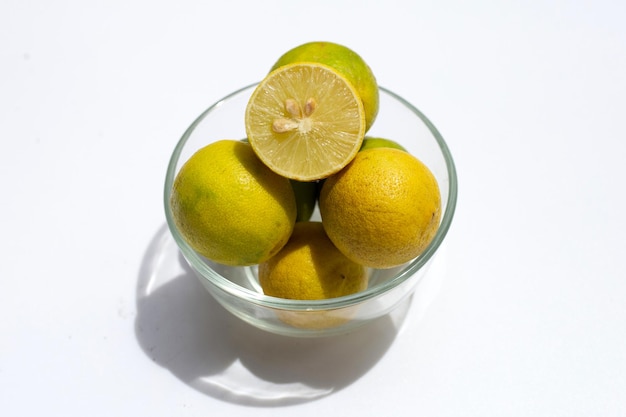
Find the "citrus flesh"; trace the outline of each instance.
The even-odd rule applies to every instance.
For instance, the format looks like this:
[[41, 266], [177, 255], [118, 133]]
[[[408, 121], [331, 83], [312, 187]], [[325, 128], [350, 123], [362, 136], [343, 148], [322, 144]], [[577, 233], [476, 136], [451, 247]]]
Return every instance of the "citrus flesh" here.
[[418, 256], [429, 244], [437, 231], [441, 215], [441, 198], [437, 181], [429, 169], [419, 159], [408, 153], [394, 148], [380, 147], [359, 152], [352, 162], [337, 174], [326, 179], [320, 193], [319, 206], [324, 228], [332, 242], [349, 258], [368, 267], [384, 269], [400, 265]]
[[205, 146], [192, 155], [181, 168], [175, 179], [170, 200], [170, 206], [176, 226], [187, 243], [201, 255], [214, 262], [234, 266], [254, 265], [266, 260], [279, 251], [287, 242], [294, 226], [296, 215], [296, 206], [294, 193], [288, 179], [278, 175], [265, 166], [256, 156], [249, 144], [236, 140], [221, 140]]
[[362, 102], [357, 92], [347, 79], [332, 68], [322, 64], [307, 63], [285, 65], [273, 71], [262, 80], [250, 97], [245, 114], [245, 124], [248, 140], [259, 158], [272, 170], [282, 176], [299, 181], [313, 181], [328, 177], [343, 168], [358, 152], [365, 134], [365, 117]]
[[362, 57], [353, 50], [343, 45], [331, 42], [315, 41], [299, 45], [285, 52], [273, 65], [272, 70], [276, 69], [282, 66], [294, 63], [311, 62], [325, 64], [335, 69], [350, 81], [357, 91], [363, 103], [366, 120], [366, 130], [370, 129], [376, 118], [379, 107], [379, 88], [375, 77], [371, 69]]

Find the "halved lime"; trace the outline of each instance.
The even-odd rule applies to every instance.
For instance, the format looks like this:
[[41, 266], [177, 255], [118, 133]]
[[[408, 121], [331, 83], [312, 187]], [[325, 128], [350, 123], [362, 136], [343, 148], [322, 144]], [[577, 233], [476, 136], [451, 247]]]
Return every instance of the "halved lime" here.
[[245, 125], [249, 142], [260, 159], [273, 171], [288, 178], [300, 181], [312, 181], [325, 178], [339, 171], [351, 161], [360, 149], [365, 133], [365, 116], [362, 101], [351, 83], [336, 70], [326, 65], [314, 63], [297, 63], [281, 67], [269, 73], [254, 91], [248, 103], [245, 115]]

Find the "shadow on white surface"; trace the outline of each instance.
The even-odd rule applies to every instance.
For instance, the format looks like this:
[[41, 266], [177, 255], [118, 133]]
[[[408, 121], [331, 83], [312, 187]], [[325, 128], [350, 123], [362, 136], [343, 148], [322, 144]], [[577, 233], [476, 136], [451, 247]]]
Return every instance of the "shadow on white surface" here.
[[410, 298], [394, 313], [349, 334], [326, 338], [302, 339], [276, 335], [255, 328], [230, 314], [204, 289], [193, 272], [188, 268], [166, 226], [159, 228], [144, 257], [137, 283], [137, 312], [135, 330], [138, 342], [147, 355], [156, 363], [172, 372], [179, 379], [200, 392], [225, 401], [250, 406], [281, 406], [307, 402], [326, 396], [351, 384], [371, 369], [387, 351], [397, 334], [411, 303]]

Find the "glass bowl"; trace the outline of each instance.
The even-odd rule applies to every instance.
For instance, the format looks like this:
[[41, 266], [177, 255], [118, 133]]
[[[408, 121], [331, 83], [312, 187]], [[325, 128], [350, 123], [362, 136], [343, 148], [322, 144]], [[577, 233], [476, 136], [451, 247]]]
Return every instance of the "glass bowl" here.
[[[245, 108], [256, 84], [252, 84], [230, 94], [206, 109], [187, 129], [173, 151], [167, 170], [164, 191], [165, 212], [168, 226], [182, 254], [203, 285], [223, 307], [239, 318], [257, 327], [277, 334], [304, 337], [324, 336], [345, 333], [390, 313], [411, 295], [424, 275], [448, 232], [454, 214], [457, 195], [457, 178], [453, 160], [446, 143], [433, 124], [416, 108], [397, 94], [381, 87], [379, 114], [368, 135], [389, 138], [399, 143], [428, 166], [438, 181], [442, 197], [442, 217], [440, 227], [429, 247], [418, 257], [401, 266], [382, 270], [370, 269], [368, 289], [352, 295], [324, 300], [289, 300], [264, 295], [258, 283], [256, 267], [231, 267], [211, 262], [194, 251], [185, 241], [175, 226], [169, 204], [173, 181], [182, 165], [199, 149], [212, 142], [223, 139], [242, 139], [246, 137], [244, 120]], [[321, 220], [317, 208], [311, 220]]]

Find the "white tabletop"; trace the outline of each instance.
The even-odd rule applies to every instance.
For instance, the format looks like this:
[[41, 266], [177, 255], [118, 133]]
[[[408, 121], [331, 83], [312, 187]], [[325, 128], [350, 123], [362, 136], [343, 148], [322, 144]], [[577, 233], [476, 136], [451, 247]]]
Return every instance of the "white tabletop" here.
[[[439, 2], [361, 1], [228, 1], [218, 5], [204, 1], [6, 1], [0, 4], [0, 117], [2, 202], [0, 209], [0, 416], [332, 416], [626, 416], [626, 201], [624, 194], [626, 147], [626, 8], [622, 1]], [[162, 193], [166, 164], [177, 140], [198, 113], [233, 90], [259, 80], [283, 51], [309, 40], [329, 40], [345, 44], [360, 53], [372, 67], [380, 84], [407, 98], [433, 121], [449, 144], [459, 172], [459, 197], [456, 215], [440, 256], [406, 308], [360, 332], [335, 338], [307, 340], [273, 336], [237, 321], [217, 305], [185, 268], [165, 226]]]

